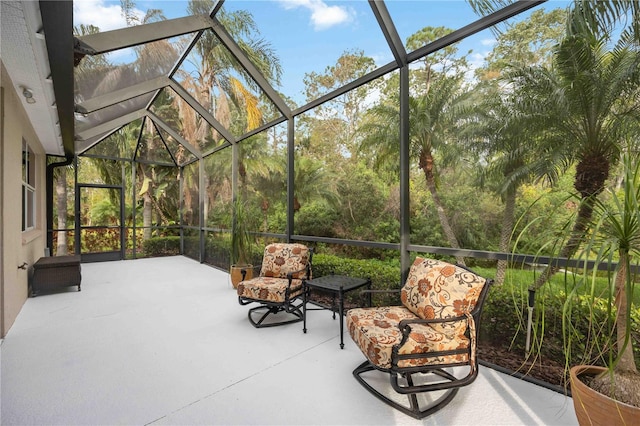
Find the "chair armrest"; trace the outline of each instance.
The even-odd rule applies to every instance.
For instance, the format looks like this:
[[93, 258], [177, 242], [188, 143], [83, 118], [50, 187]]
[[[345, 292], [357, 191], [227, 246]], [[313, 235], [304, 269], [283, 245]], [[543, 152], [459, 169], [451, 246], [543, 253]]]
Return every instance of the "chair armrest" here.
[[401, 320], [398, 326], [401, 331], [406, 330], [404, 329], [409, 328], [410, 333], [410, 325], [415, 324], [427, 324], [425, 325], [433, 324], [453, 322], [468, 320], [468, 316], [462, 314], [462, 316], [440, 319], [424, 319], [418, 318]]
[[[307, 266], [299, 270], [290, 272], [287, 273], [287, 279], [289, 280], [289, 284], [290, 286], [293, 279], [293, 275], [301, 273], [305, 271], [308, 271], [309, 267]], [[305, 278], [299, 278], [302, 279], [307, 279]]]
[[[465, 321], [467, 322], [467, 330], [471, 330], [470, 336], [473, 346], [475, 347], [476, 331], [475, 320], [471, 313], [466, 313], [463, 315], [449, 318], [439, 319], [422, 319], [420, 318], [403, 320], [399, 322], [398, 327], [402, 335], [402, 340], [393, 347], [393, 357], [403, 357], [399, 355], [399, 351], [407, 342], [412, 331], [411, 325], [418, 324], [423, 324], [427, 325], [432, 324], [439, 324], [452, 322]], [[414, 353], [413, 356], [419, 356], [418, 354]], [[475, 354], [475, 348], [471, 349]]]
[[250, 268], [241, 268], [240, 272], [241, 272], [242, 277], [242, 281], [244, 281], [246, 277], [247, 271], [250, 269], [254, 270], [254, 272], [259, 269], [260, 265], [256, 265], [258, 266], [253, 266]]
[[[287, 287], [285, 290], [285, 298], [288, 300], [290, 296], [291, 289], [293, 281], [293, 276], [294, 274], [298, 274], [309, 270], [309, 266], [306, 266], [306, 267], [297, 271], [294, 271], [287, 273], [287, 278], [288, 282]], [[304, 281], [305, 278], [300, 278], [301, 281]], [[307, 275], [308, 277], [308, 272]]]

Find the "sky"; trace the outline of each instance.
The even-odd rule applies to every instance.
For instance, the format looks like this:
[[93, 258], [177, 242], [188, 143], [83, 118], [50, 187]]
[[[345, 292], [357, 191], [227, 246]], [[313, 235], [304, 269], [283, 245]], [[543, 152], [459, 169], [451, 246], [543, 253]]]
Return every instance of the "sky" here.
[[[224, 7], [229, 10], [245, 9], [251, 13], [263, 38], [268, 41], [280, 59], [283, 69], [282, 86], [275, 88], [295, 100], [299, 105], [304, 104], [304, 88], [303, 79], [306, 73], [314, 72], [321, 73], [329, 66], [334, 65], [343, 52], [351, 50], [362, 50], [366, 56], [373, 58], [379, 67], [394, 60], [367, 0], [334, 1], [320, 0], [257, 0], [251, 1], [227, 0]], [[479, 18], [464, 0], [387, 0], [386, 5], [402, 40], [426, 26], [444, 26], [455, 30]], [[120, 1], [106, 0], [74, 0], [74, 24], [94, 24], [104, 31], [126, 27], [121, 11]], [[495, 34], [487, 29], [460, 43], [460, 52], [474, 51], [467, 58], [473, 67], [480, 66], [495, 43]], [[148, 8], [162, 9], [167, 18], [186, 16], [187, 1], [165, 0], [154, 1], [138, 0], [134, 2], [138, 14], [142, 17]], [[544, 5], [545, 9], [567, 6], [567, 1], [555, 0]], [[117, 60], [117, 55], [113, 55], [111, 60]]]

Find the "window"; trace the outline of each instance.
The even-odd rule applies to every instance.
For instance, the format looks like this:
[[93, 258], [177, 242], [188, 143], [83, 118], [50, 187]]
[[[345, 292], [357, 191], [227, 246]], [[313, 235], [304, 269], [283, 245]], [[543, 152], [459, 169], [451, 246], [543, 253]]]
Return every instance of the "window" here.
[[35, 226], [35, 207], [36, 199], [35, 176], [35, 155], [25, 140], [23, 138], [22, 145], [22, 227], [22, 231], [27, 231], [33, 229]]

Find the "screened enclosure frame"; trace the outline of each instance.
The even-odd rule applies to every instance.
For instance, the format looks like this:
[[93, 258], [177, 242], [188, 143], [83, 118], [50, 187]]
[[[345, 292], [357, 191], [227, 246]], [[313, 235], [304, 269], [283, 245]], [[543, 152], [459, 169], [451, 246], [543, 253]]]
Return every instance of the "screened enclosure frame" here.
[[[399, 251], [402, 271], [408, 270], [411, 252], [470, 257], [495, 260], [534, 261], [534, 256], [484, 251], [427, 246], [411, 243], [409, 228], [409, 65], [422, 58], [546, 2], [518, 0], [502, 8], [415, 50], [407, 52], [384, 1], [368, 0], [370, 7], [394, 60], [349, 83], [293, 110], [252, 62], [216, 16], [225, 0], [218, 0], [208, 15], [195, 15], [81, 36], [72, 36], [72, 2], [40, 1], [42, 16], [57, 103], [66, 158], [47, 166], [47, 242], [51, 248], [53, 237], [53, 170], [71, 164], [75, 158], [89, 155], [90, 150], [136, 120], [142, 120], [138, 136], [139, 145], [145, 122], [151, 122], [166, 148], [168, 135], [193, 156], [180, 165], [172, 154], [173, 166], [179, 171], [181, 199], [184, 186], [184, 168], [197, 162], [198, 174], [198, 225], [184, 224], [181, 208], [178, 227], [182, 238], [181, 250], [184, 254], [184, 230], [197, 231], [199, 238], [199, 261], [204, 262], [206, 233], [221, 230], [206, 226], [204, 215], [205, 190], [204, 186], [205, 172], [204, 159], [225, 149], [232, 148], [232, 198], [237, 198], [238, 180], [239, 144], [255, 135], [280, 124], [286, 123], [287, 166], [286, 189], [286, 232], [267, 235], [287, 241], [300, 241], [350, 245]], [[399, 165], [400, 187], [400, 226], [398, 243], [353, 240], [301, 235], [294, 233], [294, 216], [295, 122], [301, 115], [323, 104], [397, 70], [400, 77], [399, 99], [400, 103], [400, 152]], [[175, 75], [205, 32], [213, 34], [274, 106], [280, 115], [236, 136], [218, 120], [179, 83]], [[86, 58], [125, 48], [130, 48], [193, 33], [192, 38], [166, 75], [154, 76], [144, 81], [87, 99], [74, 99], [74, 68]], [[155, 100], [165, 89], [170, 89], [221, 137], [221, 143], [202, 151], [194, 146], [152, 109]], [[121, 114], [87, 125], [87, 117], [103, 112], [115, 106], [122, 106]], [[130, 162], [135, 175], [135, 154], [127, 159], [103, 155], [99, 158]], [[134, 99], [145, 99], [150, 98], [141, 108], [126, 109]], [[535, 256], [535, 262], [551, 260]], [[136, 201], [134, 187], [132, 199]]]

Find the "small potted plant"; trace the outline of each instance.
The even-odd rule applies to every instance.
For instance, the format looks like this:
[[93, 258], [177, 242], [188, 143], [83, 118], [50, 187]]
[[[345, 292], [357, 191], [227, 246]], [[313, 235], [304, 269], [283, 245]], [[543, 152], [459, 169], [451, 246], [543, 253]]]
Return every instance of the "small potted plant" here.
[[[636, 158], [626, 155], [623, 162], [625, 168], [624, 179], [621, 190], [617, 191], [612, 190], [608, 201], [594, 200], [594, 214], [590, 234], [579, 257], [586, 263], [574, 276], [565, 274], [568, 292], [563, 311], [563, 331], [567, 365], [570, 369], [571, 388], [576, 415], [580, 424], [637, 424], [640, 420], [640, 377], [634, 356], [634, 333], [637, 337], [640, 308], [633, 305], [634, 277], [630, 267], [640, 259], [640, 164]], [[591, 350], [581, 358], [588, 363], [596, 363], [601, 365], [568, 365], [573, 361], [572, 350], [577, 346]], [[608, 286], [597, 285], [597, 265], [609, 265], [617, 261], [617, 267], [607, 269]], [[603, 305], [604, 320], [595, 317], [598, 304]], [[587, 320], [588, 333], [578, 329], [577, 322]], [[575, 313], [585, 311], [591, 313], [585, 318]], [[592, 266], [586, 264], [587, 259], [594, 262]]]
[[230, 270], [231, 280], [233, 288], [237, 288], [238, 283], [243, 280], [242, 270], [245, 271], [244, 280], [249, 279], [253, 277], [253, 265], [250, 263], [252, 258], [253, 248], [256, 242], [254, 237], [249, 230], [250, 226], [250, 220], [245, 203], [240, 198], [236, 198], [234, 205], [231, 236], [231, 261]]

